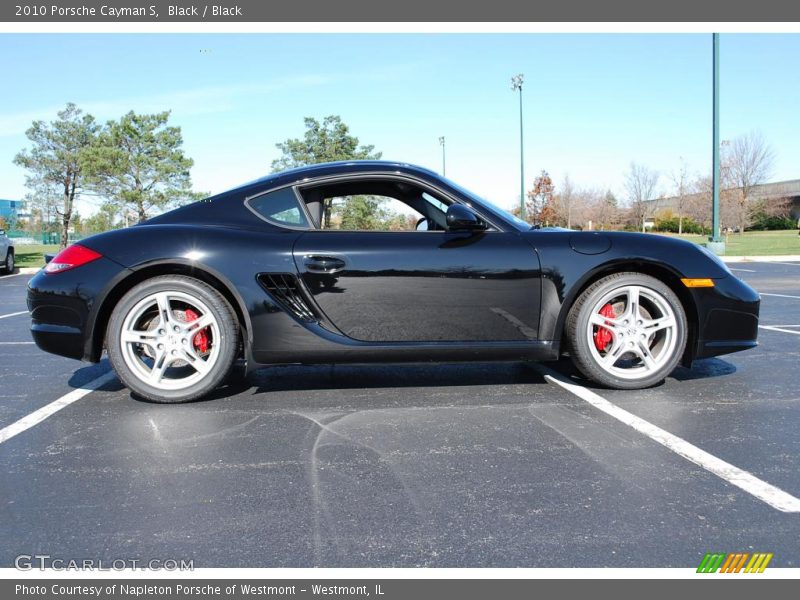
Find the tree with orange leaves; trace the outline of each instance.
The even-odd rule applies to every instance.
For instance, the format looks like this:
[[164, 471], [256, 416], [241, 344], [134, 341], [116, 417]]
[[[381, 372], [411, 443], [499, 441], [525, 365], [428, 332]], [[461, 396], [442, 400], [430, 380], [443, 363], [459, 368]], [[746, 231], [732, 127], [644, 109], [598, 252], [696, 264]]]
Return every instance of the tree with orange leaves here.
[[550, 176], [546, 170], [542, 170], [539, 176], [535, 179], [533, 189], [527, 193], [528, 199], [526, 206], [526, 217], [528, 221], [533, 224], [546, 224], [554, 221], [556, 214], [554, 204], [554, 193], [555, 187]]

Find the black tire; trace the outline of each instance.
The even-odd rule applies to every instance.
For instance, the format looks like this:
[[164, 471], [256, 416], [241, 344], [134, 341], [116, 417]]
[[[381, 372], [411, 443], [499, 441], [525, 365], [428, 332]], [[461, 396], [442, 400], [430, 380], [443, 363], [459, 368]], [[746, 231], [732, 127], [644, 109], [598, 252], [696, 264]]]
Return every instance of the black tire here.
[[2, 265], [0, 265], [0, 273], [7, 274], [13, 274], [15, 267], [15, 257], [13, 249], [9, 248], [6, 255], [4, 258]]
[[240, 385], [246, 383], [247, 379], [247, 362], [243, 359], [237, 359], [233, 364], [226, 379], [225, 383], [229, 385]]
[[[660, 280], [644, 274], [632, 272], [623, 272], [607, 276], [590, 285], [578, 298], [571, 308], [565, 326], [565, 333], [573, 363], [580, 373], [589, 379], [605, 387], [616, 389], [640, 389], [650, 387], [663, 381], [675, 368], [683, 355], [687, 341], [688, 324], [684, 308], [680, 300], [672, 289]], [[643, 329], [629, 329], [620, 325], [620, 357], [609, 366], [603, 366], [601, 351], [608, 357], [608, 353], [591, 345], [589, 332], [598, 330], [589, 321], [600, 302], [619, 291], [633, 288], [641, 290], [651, 298], [660, 298], [674, 314], [674, 327], [662, 334], [642, 334]], [[644, 365], [644, 358], [625, 351], [625, 344], [634, 344], [639, 337], [652, 341], [653, 346], [650, 350], [655, 349], [657, 344], [661, 344], [661, 354], [651, 367]], [[620, 376], [625, 369], [625, 363], [631, 364], [633, 369]], [[613, 347], [619, 339], [615, 333], [609, 344]], [[636, 311], [647, 310], [644, 304], [649, 298], [645, 295], [641, 308]], [[658, 305], [653, 303], [649, 309], [656, 313]], [[663, 336], [659, 342], [659, 335]]]
[[[150, 401], [160, 403], [180, 403], [199, 399], [212, 391], [226, 379], [236, 358], [240, 345], [238, 321], [233, 310], [225, 298], [216, 290], [202, 281], [187, 276], [168, 275], [151, 278], [135, 286], [120, 299], [113, 311], [106, 332], [106, 345], [110, 361], [119, 378], [135, 395]], [[195, 298], [204, 304], [213, 318], [218, 329], [218, 337], [212, 342], [218, 345], [218, 353], [211, 368], [202, 376], [198, 371], [199, 380], [182, 389], [165, 389], [145, 381], [142, 376], [133, 370], [126, 361], [121, 340], [124, 323], [129, 314], [141, 301], [158, 292], [179, 293]]]

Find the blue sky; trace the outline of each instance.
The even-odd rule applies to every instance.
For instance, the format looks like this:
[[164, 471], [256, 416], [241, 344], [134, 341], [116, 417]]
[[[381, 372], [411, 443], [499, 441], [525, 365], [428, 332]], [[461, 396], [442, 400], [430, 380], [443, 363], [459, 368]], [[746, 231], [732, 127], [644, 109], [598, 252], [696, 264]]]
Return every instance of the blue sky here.
[[[524, 96], [527, 188], [540, 169], [547, 169], [558, 185], [567, 173], [578, 186], [609, 188], [623, 198], [623, 175], [633, 159], [661, 172], [659, 191], [671, 192], [670, 172], [676, 171], [682, 156], [693, 173], [710, 172], [711, 106], [711, 34], [301, 34], [1, 34], [0, 51], [4, 83], [0, 107], [0, 198], [19, 198], [25, 194], [23, 171], [12, 164], [13, 155], [27, 144], [23, 133], [33, 119], [50, 119], [70, 100], [104, 121], [129, 111], [148, 112], [173, 109], [171, 123], [182, 126], [187, 154], [196, 160], [192, 174], [196, 189], [216, 193], [267, 173], [278, 141], [303, 135], [302, 117], [340, 114], [363, 143], [373, 144], [388, 158], [441, 169], [440, 136], [447, 136], [447, 176], [506, 208], [517, 203], [519, 188], [518, 98], [510, 89], [510, 76], [525, 73]], [[722, 140], [759, 129], [776, 152], [773, 180], [800, 178], [800, 34], [723, 34], [721, 38]], [[83, 215], [93, 211], [90, 204], [82, 205]]]

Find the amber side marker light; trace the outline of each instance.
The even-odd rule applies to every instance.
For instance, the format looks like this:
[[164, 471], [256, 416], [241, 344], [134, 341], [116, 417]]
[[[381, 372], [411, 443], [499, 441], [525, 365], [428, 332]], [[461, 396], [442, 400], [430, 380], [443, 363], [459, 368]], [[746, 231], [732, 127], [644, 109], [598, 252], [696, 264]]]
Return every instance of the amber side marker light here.
[[709, 278], [682, 278], [681, 280], [684, 285], [689, 288], [693, 288], [714, 287], [714, 283], [713, 279]]

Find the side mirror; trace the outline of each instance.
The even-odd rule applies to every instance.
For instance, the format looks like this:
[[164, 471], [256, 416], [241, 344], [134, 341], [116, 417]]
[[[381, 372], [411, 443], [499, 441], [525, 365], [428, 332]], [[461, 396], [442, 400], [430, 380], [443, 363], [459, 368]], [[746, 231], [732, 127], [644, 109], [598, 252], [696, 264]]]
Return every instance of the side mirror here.
[[465, 205], [453, 203], [449, 206], [446, 213], [446, 223], [449, 231], [470, 231], [485, 230], [486, 226], [472, 210]]

